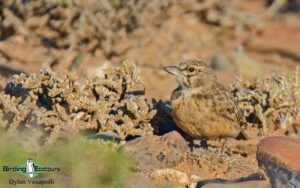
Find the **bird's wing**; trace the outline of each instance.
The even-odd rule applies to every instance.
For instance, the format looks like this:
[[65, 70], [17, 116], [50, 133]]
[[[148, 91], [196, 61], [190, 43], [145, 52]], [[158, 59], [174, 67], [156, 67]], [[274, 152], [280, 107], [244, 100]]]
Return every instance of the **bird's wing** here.
[[242, 135], [240, 136], [244, 139], [248, 139], [248, 137], [244, 131], [242, 130], [241, 125], [245, 124], [245, 120], [242, 112], [231, 93], [222, 85], [219, 85], [214, 96], [215, 97], [217, 97], [217, 99], [215, 100], [224, 101], [224, 105], [219, 105], [215, 108], [218, 112], [220, 114], [225, 118], [235, 122], [237, 121], [239, 125], [238, 125]]
[[218, 105], [217, 109], [218, 113], [223, 114], [221, 115], [227, 116], [225, 117], [234, 121], [238, 121], [239, 125], [240, 124], [244, 121], [244, 117], [241, 111], [230, 92], [223, 86], [221, 85], [220, 84], [216, 90], [215, 89], [214, 97], [216, 98], [215, 100], [222, 102], [223, 102], [224, 105]]

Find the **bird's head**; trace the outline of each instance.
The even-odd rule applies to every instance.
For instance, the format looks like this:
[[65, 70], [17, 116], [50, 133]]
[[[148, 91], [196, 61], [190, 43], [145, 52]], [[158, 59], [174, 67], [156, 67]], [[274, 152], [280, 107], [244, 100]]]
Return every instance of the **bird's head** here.
[[200, 60], [194, 59], [190, 60], [185, 60], [181, 62], [178, 66], [170, 66], [164, 67], [164, 70], [171, 74], [175, 76], [178, 83], [183, 89], [196, 88], [206, 86], [211, 86], [217, 82], [217, 79], [213, 71], [207, 64]]

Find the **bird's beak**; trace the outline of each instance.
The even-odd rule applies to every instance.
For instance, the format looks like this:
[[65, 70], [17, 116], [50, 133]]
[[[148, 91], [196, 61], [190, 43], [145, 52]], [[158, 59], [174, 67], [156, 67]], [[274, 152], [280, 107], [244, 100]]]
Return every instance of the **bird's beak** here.
[[181, 76], [181, 72], [178, 66], [168, 66], [164, 67], [164, 70], [169, 73], [176, 76]]

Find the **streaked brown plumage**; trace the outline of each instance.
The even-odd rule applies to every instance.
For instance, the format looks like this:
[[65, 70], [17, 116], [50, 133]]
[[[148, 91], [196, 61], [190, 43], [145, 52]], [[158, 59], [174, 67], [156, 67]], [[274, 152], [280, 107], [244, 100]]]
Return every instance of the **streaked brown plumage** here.
[[229, 137], [245, 139], [248, 138], [241, 128], [241, 126], [244, 122], [244, 119], [240, 109], [237, 104], [236, 104], [232, 95], [222, 84], [218, 83], [216, 76], [210, 67], [200, 60], [185, 60], [177, 66], [170, 66], [163, 68], [169, 73], [176, 76], [179, 87], [173, 91], [171, 98], [171, 102], [174, 120], [178, 126], [178, 127], [191, 136], [195, 138], [216, 138]]

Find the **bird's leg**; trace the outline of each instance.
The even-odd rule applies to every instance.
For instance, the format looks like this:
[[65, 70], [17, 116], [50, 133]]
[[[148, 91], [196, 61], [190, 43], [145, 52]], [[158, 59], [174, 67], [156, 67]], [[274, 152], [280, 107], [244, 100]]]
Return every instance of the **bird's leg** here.
[[196, 144], [194, 139], [190, 141], [189, 146], [191, 150], [191, 152], [194, 152], [194, 148]]
[[194, 149], [198, 148], [202, 148], [207, 149], [208, 145], [207, 146], [207, 141], [206, 139], [196, 140], [198, 139], [194, 139], [189, 142], [189, 146], [191, 150], [192, 153]]

